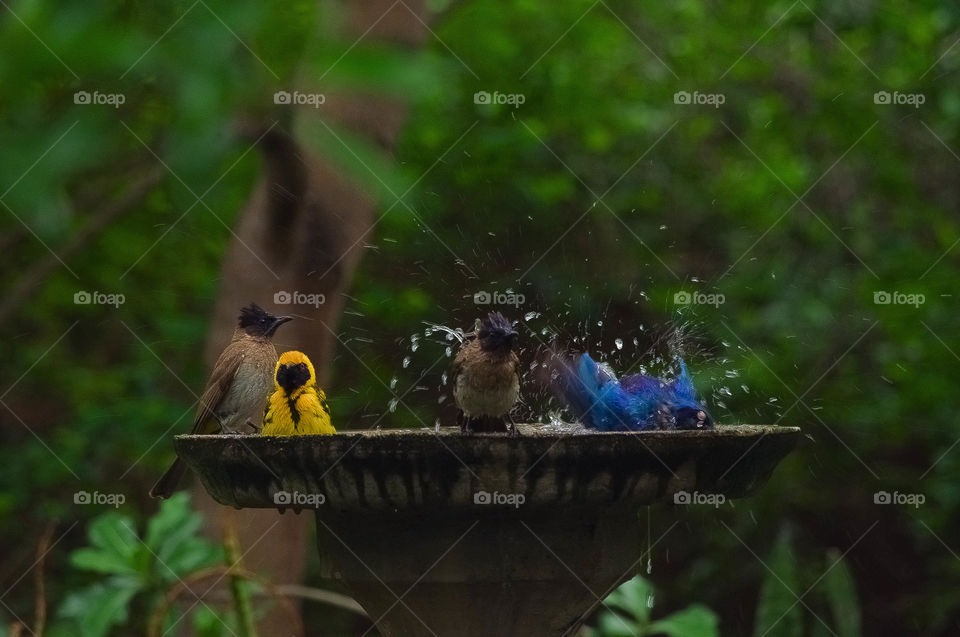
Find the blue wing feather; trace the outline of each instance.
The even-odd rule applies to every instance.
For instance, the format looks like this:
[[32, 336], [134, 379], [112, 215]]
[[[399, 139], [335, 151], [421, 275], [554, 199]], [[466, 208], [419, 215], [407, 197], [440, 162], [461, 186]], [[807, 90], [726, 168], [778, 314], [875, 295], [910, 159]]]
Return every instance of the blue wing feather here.
[[608, 366], [599, 364], [584, 352], [572, 363], [562, 363], [559, 368], [559, 393], [576, 417], [588, 427], [604, 431], [639, 431], [664, 427], [663, 418], [679, 408], [703, 409], [696, 396], [692, 380], [684, 362], [680, 360], [680, 372], [674, 380], [668, 380], [641, 374], [628, 375], [618, 380]]

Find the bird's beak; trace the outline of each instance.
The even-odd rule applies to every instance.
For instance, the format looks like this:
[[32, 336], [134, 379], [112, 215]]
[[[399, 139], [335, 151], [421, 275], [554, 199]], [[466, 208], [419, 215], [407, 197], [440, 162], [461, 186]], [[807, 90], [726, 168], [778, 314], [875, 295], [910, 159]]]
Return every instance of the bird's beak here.
[[282, 325], [292, 320], [295, 317], [287, 316], [280, 316], [275, 318], [270, 330], [270, 334], [275, 333], [278, 328]]

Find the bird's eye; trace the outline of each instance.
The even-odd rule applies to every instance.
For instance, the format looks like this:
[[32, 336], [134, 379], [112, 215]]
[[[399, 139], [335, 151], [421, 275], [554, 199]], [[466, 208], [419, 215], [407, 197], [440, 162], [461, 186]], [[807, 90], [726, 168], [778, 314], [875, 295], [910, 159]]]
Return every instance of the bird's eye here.
[[697, 412], [697, 419], [701, 421], [706, 419], [706, 413], [702, 410]]

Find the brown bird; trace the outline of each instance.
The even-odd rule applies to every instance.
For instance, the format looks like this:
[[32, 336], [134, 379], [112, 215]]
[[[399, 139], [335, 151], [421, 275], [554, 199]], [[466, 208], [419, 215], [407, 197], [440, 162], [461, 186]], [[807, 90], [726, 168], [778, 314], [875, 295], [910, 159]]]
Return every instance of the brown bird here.
[[452, 382], [455, 401], [460, 410], [458, 420], [462, 432], [507, 432], [505, 419], [510, 420], [510, 432], [516, 436], [516, 426], [509, 414], [519, 399], [519, 360], [513, 349], [518, 334], [513, 328], [509, 320], [497, 311], [480, 322], [473, 338], [463, 343], [454, 360]]
[[[218, 358], [199, 403], [191, 434], [238, 433], [249, 427], [255, 432], [259, 430], [267, 400], [274, 386], [273, 373], [279, 357], [271, 340], [279, 326], [291, 320], [290, 316], [274, 316], [252, 303], [242, 309], [231, 341]], [[186, 470], [186, 465], [178, 458], [150, 491], [151, 497], [168, 498]]]

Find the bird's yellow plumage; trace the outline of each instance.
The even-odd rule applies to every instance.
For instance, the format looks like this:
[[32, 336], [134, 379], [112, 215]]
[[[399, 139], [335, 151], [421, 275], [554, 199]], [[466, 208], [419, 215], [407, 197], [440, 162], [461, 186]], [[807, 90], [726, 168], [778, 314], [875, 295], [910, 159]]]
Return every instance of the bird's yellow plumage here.
[[261, 435], [274, 436], [284, 436], [337, 433], [331, 423], [329, 410], [323, 390], [317, 387], [314, 367], [306, 355], [298, 351], [288, 351], [280, 356], [274, 374], [275, 390], [268, 400]]

